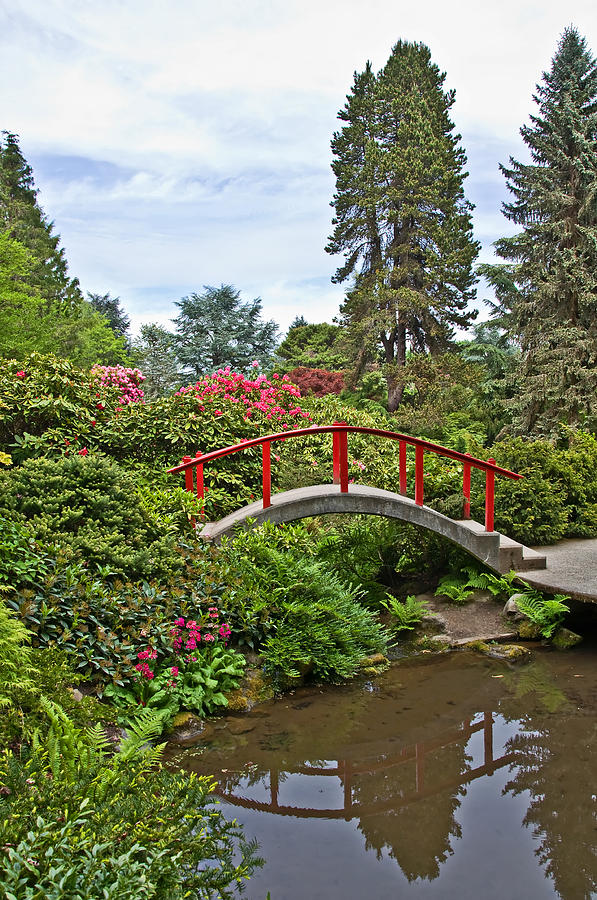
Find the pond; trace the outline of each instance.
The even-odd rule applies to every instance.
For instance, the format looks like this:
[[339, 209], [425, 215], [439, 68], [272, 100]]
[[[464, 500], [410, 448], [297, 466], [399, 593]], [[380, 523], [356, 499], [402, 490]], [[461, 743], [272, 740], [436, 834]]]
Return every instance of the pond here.
[[597, 753], [597, 647], [558, 653], [536, 648], [531, 662], [517, 668], [467, 651], [400, 661], [375, 681], [358, 680], [342, 686], [301, 688], [242, 717], [216, 719], [204, 742], [184, 751], [170, 746], [169, 758], [186, 769], [217, 777], [224, 812], [244, 825], [247, 838], [256, 837], [266, 864], [249, 882], [246, 896], [252, 900], [289, 900], [409, 898], [537, 900], [552, 897], [580, 900], [597, 896]]

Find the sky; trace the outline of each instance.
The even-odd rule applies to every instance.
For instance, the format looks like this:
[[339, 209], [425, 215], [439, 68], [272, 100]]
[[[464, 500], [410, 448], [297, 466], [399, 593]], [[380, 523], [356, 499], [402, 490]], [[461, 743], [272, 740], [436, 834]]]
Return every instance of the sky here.
[[[475, 237], [483, 244], [479, 262], [493, 260], [492, 241], [513, 231], [500, 212], [507, 193], [498, 165], [526, 155], [518, 130], [533, 110], [532, 94], [553, 56], [563, 28], [574, 24], [597, 54], [597, 6], [593, 0], [500, 0], [428, 0], [424, 4], [397, 0], [109, 0], [0, 0], [0, 129], [18, 134], [22, 151], [33, 168], [40, 203], [60, 235], [72, 274], [80, 279], [82, 290], [119, 296], [136, 332], [143, 322], [158, 322], [170, 328], [177, 300], [208, 285], [233, 284], [245, 300], [262, 297], [264, 319], [274, 319], [284, 331], [297, 314], [312, 322], [333, 321], [345, 290], [330, 280], [341, 259], [329, 256], [324, 249], [332, 229], [334, 181], [330, 141], [356, 72], [370, 60], [376, 72], [384, 65], [398, 39], [427, 43], [434, 61], [446, 75], [445, 88], [457, 91], [452, 116], [468, 157], [466, 194], [474, 204]], [[481, 286], [478, 301], [489, 293]]]

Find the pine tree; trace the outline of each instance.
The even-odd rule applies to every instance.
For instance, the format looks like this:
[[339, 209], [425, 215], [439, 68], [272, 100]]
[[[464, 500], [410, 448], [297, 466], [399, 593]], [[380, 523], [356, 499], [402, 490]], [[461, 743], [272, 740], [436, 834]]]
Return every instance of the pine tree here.
[[79, 306], [82, 298], [78, 280], [69, 278], [64, 248], [59, 247], [60, 237], [53, 234], [53, 225], [47, 218], [38, 203], [32, 170], [20, 151], [17, 135], [3, 131], [3, 138], [0, 142], [0, 229], [29, 250], [32, 262], [29, 283], [43, 298], [48, 308], [65, 313]]
[[574, 426], [590, 421], [597, 384], [597, 63], [576, 29], [568, 27], [562, 35], [549, 72], [545, 72], [533, 98], [539, 110], [520, 131], [532, 160], [524, 164], [511, 158], [509, 167], [501, 167], [513, 198], [502, 210], [508, 219], [523, 228], [519, 234], [496, 241], [497, 252], [510, 265], [493, 267], [496, 275], [502, 277], [501, 311], [510, 333], [521, 345], [521, 359], [515, 379], [515, 395], [512, 402], [513, 431], [520, 434], [555, 435], [561, 423]]
[[355, 74], [352, 92], [338, 117], [347, 124], [332, 139], [336, 180], [334, 232], [326, 249], [332, 254], [344, 253], [346, 262], [336, 272], [333, 281], [353, 280], [341, 311], [353, 348], [357, 368], [362, 369], [367, 361], [376, 358], [381, 345], [384, 372], [388, 387], [388, 409], [393, 412], [401, 401], [408, 350], [437, 352], [449, 346], [454, 326], [466, 328], [475, 316], [466, 307], [475, 294], [472, 265], [480, 247], [472, 238], [471, 207], [463, 192], [465, 156], [449, 116], [455, 92], [442, 90], [445, 76], [432, 62], [427, 46], [399, 41], [386, 65], [376, 76], [368, 62], [364, 72]]

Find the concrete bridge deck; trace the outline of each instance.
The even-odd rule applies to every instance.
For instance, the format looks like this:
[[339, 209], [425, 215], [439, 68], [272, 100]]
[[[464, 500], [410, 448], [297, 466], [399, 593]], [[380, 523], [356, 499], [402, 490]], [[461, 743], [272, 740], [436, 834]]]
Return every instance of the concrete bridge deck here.
[[406, 496], [364, 485], [352, 484], [348, 492], [341, 492], [339, 485], [329, 484], [304, 487], [273, 495], [269, 507], [264, 508], [261, 500], [243, 507], [217, 522], [205, 524], [200, 535], [207, 540], [219, 542], [223, 536], [232, 534], [235, 528], [253, 520], [257, 523], [267, 520], [279, 523], [289, 522], [308, 517], [329, 514], [361, 514], [383, 516], [414, 524], [445, 537], [466, 550], [496, 572], [505, 573], [512, 569], [525, 572], [545, 566], [545, 557], [497, 532], [486, 532], [482, 525], [472, 520], [453, 520], [427, 506], [422, 506]]
[[564, 593], [578, 600], [597, 603], [597, 539], [571, 539], [563, 540], [553, 545], [533, 548], [546, 557], [546, 568], [538, 571], [519, 571], [520, 577], [539, 590], [544, 590], [550, 593]]

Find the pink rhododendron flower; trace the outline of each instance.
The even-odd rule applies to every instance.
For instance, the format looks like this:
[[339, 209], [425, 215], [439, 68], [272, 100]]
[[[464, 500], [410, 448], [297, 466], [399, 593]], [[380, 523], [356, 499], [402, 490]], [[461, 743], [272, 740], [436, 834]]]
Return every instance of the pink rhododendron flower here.
[[15, 373], [16, 378], [17, 377], [24, 378], [26, 377], [26, 372], [22, 370], [21, 370]]

